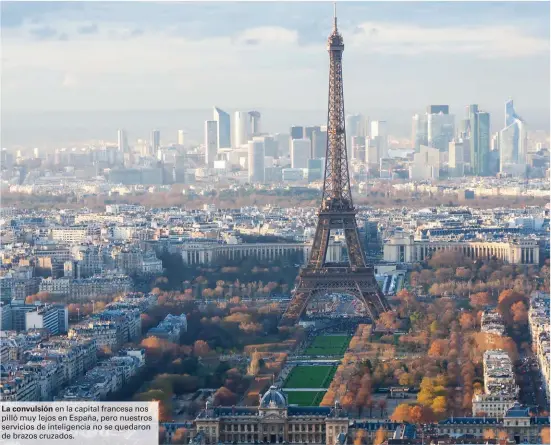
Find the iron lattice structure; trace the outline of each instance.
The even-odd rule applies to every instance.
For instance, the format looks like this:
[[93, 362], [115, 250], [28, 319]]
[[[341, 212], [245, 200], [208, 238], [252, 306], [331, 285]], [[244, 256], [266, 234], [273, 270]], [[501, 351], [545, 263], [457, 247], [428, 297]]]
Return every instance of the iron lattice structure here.
[[[342, 35], [338, 32], [336, 14], [335, 14], [333, 31], [328, 39], [327, 46], [330, 58], [327, 140], [324, 184], [318, 222], [309, 261], [306, 267], [302, 268], [298, 277], [294, 295], [280, 323], [287, 326], [296, 323], [312, 299], [320, 295], [332, 293], [341, 293], [350, 295], [360, 300], [365, 306], [371, 318], [375, 320], [380, 313], [390, 310], [390, 306], [380, 290], [375, 278], [374, 268], [366, 263], [360, 242], [351, 191], [346, 146], [342, 67], [342, 55], [344, 48]], [[348, 264], [334, 264], [326, 262], [331, 230], [341, 230], [344, 234], [348, 252]]]

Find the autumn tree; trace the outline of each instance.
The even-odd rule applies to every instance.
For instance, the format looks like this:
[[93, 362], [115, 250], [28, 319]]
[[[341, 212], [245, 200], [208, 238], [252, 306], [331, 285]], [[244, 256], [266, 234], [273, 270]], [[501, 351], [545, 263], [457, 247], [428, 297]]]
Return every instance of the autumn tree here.
[[367, 443], [367, 434], [365, 430], [363, 429], [358, 429], [355, 434], [353, 444], [356, 445], [363, 445]]
[[474, 308], [483, 308], [491, 304], [492, 302], [490, 295], [488, 292], [477, 292], [479, 293], [475, 293], [470, 296], [470, 305]]
[[460, 317], [459, 321], [460, 325], [463, 330], [468, 331], [473, 329], [476, 323], [476, 321], [472, 314], [468, 312], [463, 312]]
[[377, 431], [373, 441], [373, 445], [382, 445], [386, 440], [386, 433], [385, 429], [381, 426]]
[[179, 427], [181, 428], [177, 428], [172, 437], [172, 439], [171, 443], [174, 444], [186, 444], [187, 442], [187, 429], [183, 427]]
[[432, 342], [428, 352], [428, 355], [432, 357], [439, 357], [444, 355], [446, 351], [447, 347], [447, 343], [446, 341], [441, 339], [437, 339]]
[[194, 355], [201, 357], [204, 357], [208, 355], [211, 351], [209, 346], [207, 342], [203, 340], [196, 340], [193, 346], [193, 351]]
[[393, 413], [390, 417], [391, 420], [395, 422], [410, 422], [412, 421], [410, 413], [410, 405], [406, 403], [402, 403], [402, 404], [397, 405]]
[[543, 427], [540, 432], [541, 443], [544, 444], [549, 444], [551, 443], [550, 438], [550, 428], [548, 427]]
[[436, 397], [435, 397], [431, 407], [433, 411], [436, 415], [442, 415], [446, 413], [447, 407], [447, 402], [446, 397], [442, 396], [438, 396]]
[[511, 305], [510, 311], [514, 322], [520, 324], [526, 324], [528, 321], [528, 312], [525, 303], [521, 301], [519, 301]]
[[488, 429], [490, 428], [483, 430], [483, 438], [486, 439], [494, 439], [496, 438], [496, 434], [494, 429]]
[[216, 391], [214, 395], [214, 404], [220, 406], [229, 406], [234, 405], [237, 401], [237, 395], [227, 388], [223, 386]]

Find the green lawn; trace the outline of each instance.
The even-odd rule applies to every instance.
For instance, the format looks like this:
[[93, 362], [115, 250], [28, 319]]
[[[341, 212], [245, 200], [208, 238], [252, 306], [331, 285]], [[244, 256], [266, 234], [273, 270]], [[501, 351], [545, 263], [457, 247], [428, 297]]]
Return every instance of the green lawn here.
[[337, 368], [336, 366], [295, 366], [292, 370], [284, 384], [284, 388], [328, 388], [332, 380]]
[[288, 392], [286, 393], [289, 405], [310, 406], [319, 406], [325, 394], [325, 391], [321, 391], [317, 392], [313, 391], [302, 391], [300, 392]]
[[316, 337], [310, 346], [305, 350], [304, 354], [309, 355], [342, 356], [346, 351], [351, 337], [347, 335], [329, 335], [327, 336], [320, 336]]

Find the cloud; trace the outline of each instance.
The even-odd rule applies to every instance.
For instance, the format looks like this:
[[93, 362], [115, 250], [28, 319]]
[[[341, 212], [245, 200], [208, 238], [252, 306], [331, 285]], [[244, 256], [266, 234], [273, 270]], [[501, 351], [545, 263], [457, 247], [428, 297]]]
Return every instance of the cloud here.
[[97, 24], [92, 24], [88, 25], [86, 25], [80, 26], [77, 30], [78, 34], [84, 35], [97, 34], [98, 32], [98, 28]]
[[349, 44], [354, 48], [370, 52], [399, 55], [417, 55], [425, 53], [470, 54], [485, 58], [514, 58], [527, 57], [549, 52], [549, 40], [545, 38], [532, 36], [517, 27], [496, 25], [472, 27], [423, 27], [415, 25], [396, 23], [385, 23], [367, 22], [357, 26], [349, 39], [345, 39], [345, 44]]
[[29, 32], [35, 38], [39, 40], [46, 40], [51, 39], [57, 36], [58, 32], [53, 28], [48, 26], [41, 26], [43, 27], [35, 28], [31, 28]]
[[240, 45], [250, 45], [251, 40], [255, 45], [268, 44], [293, 44], [298, 42], [298, 32], [295, 30], [291, 30], [281, 27], [258, 27], [246, 30], [238, 34], [234, 39], [235, 42]]

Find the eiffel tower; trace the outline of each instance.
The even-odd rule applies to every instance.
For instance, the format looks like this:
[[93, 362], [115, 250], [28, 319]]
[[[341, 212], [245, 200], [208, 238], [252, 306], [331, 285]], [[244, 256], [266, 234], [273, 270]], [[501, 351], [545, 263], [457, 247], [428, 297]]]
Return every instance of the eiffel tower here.
[[[373, 266], [366, 264], [360, 242], [351, 192], [346, 147], [342, 68], [342, 54], [344, 50], [343, 37], [338, 31], [335, 5], [334, 23], [333, 30], [328, 39], [327, 46], [330, 58], [327, 140], [324, 183], [321, 206], [318, 215], [318, 223], [308, 264], [300, 271], [293, 297], [281, 320], [281, 325], [292, 325], [300, 318], [310, 301], [319, 295], [338, 293], [350, 295], [360, 300], [365, 306], [370, 317], [375, 320], [379, 314], [390, 310], [389, 304], [380, 290], [375, 278]], [[348, 251], [348, 263], [329, 263], [326, 258], [330, 238], [331, 230], [343, 231]]]

